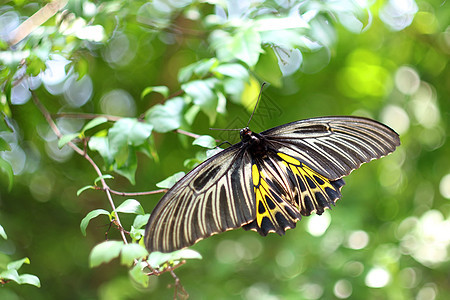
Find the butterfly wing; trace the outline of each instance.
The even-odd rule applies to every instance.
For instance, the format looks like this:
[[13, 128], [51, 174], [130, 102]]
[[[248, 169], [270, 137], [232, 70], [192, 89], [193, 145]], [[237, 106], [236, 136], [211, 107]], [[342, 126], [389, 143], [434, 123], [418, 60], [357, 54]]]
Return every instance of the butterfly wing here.
[[268, 141], [272, 149], [279, 153], [283, 153], [300, 161], [330, 180], [335, 180], [347, 175], [353, 170], [359, 168], [361, 164], [380, 158], [394, 151], [400, 144], [399, 135], [387, 126], [376, 121], [362, 117], [340, 116], [333, 117], [322, 117], [303, 120], [290, 123], [267, 130], [261, 133]]
[[395, 150], [400, 143], [398, 135], [390, 128], [376, 121], [359, 117], [321, 117], [289, 123], [261, 132], [264, 151], [250, 152], [248, 143], [238, 143], [212, 157], [187, 174], [168, 191], [155, 208], [146, 227], [145, 243], [149, 251], [171, 252], [191, 245], [199, 240], [214, 234], [239, 227], [257, 231], [263, 236], [272, 231], [282, 235], [288, 228], [293, 228], [302, 215], [309, 215], [313, 212], [320, 214], [341, 196], [340, 189], [345, 184], [341, 178], [364, 163], [384, 156]]
[[309, 215], [314, 211], [319, 214], [322, 214], [325, 208], [329, 208], [341, 196], [340, 189], [344, 184], [344, 180], [331, 181], [308, 167], [297, 160], [282, 153], [275, 153], [270, 147], [267, 154], [263, 157], [255, 157], [252, 166], [252, 172], [253, 190], [255, 195], [256, 213], [256, 218], [251, 222], [242, 226], [246, 230], [253, 230], [265, 236], [270, 232], [275, 232], [282, 236], [287, 229], [295, 228], [296, 222], [300, 220], [302, 215]]
[[240, 227], [255, 218], [254, 196], [251, 192], [251, 159], [243, 143], [237, 143], [205, 161], [195, 168], [179, 181], [167, 192], [154, 209], [146, 226], [145, 243], [149, 251], [171, 252], [191, 245], [202, 239], [217, 233]]
[[260, 134], [265, 138], [267, 153], [265, 159], [259, 159], [257, 164], [253, 165], [252, 172], [256, 202], [256, 219], [242, 227], [247, 230], [254, 230], [264, 236], [269, 232], [275, 232], [281, 235], [287, 229], [295, 227], [295, 222], [299, 220], [301, 215], [307, 216], [314, 212], [320, 215], [341, 197], [340, 189], [346, 183], [341, 178], [364, 163], [391, 153], [400, 143], [398, 135], [390, 128], [374, 120], [358, 117], [321, 117], [289, 123], [265, 131]]

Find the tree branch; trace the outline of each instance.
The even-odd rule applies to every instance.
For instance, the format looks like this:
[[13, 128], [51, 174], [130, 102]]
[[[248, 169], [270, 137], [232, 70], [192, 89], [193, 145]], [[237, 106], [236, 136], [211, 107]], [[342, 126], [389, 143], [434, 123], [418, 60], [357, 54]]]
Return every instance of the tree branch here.
[[[111, 194], [109, 187], [103, 178], [103, 175], [100, 169], [88, 154], [70, 141], [67, 145], [80, 155], [86, 159], [92, 166], [99, 177], [106, 194], [111, 207], [113, 209], [117, 223], [120, 229], [120, 233], [125, 244], [128, 244], [124, 230], [117, 213], [115, 205], [113, 200]], [[53, 120], [50, 114], [44, 106], [39, 100], [37, 96], [34, 91], [30, 90], [31, 92], [33, 101], [40, 111], [46, 120], [52, 130], [59, 139], [63, 136], [59, 129]]]
[[98, 114], [80, 113], [58, 113], [56, 114], [52, 114], [51, 116], [55, 118], [61, 118], [65, 117], [67, 118], [86, 119], [90, 119], [88, 120], [94, 119], [98, 117], [103, 117], [107, 119], [109, 121], [115, 122], [123, 118], [123, 117], [111, 115]]
[[40, 26], [53, 16], [67, 4], [68, 0], [55, 0], [47, 4], [26, 20], [15, 29], [11, 33], [10, 38], [8, 42], [10, 46], [14, 46], [30, 34], [35, 29]]

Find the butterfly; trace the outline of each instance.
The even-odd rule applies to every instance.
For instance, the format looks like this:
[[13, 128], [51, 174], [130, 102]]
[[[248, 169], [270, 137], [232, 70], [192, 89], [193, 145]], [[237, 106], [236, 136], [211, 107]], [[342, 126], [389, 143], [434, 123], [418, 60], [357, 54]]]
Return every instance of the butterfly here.
[[308, 216], [314, 212], [320, 215], [341, 197], [341, 188], [345, 183], [342, 177], [348, 175], [362, 164], [382, 157], [394, 151], [400, 144], [399, 135], [389, 127], [372, 119], [352, 116], [331, 116], [314, 118], [292, 122], [258, 133], [252, 132], [248, 126], [240, 130], [240, 141], [206, 160], [188, 173], [167, 192], [153, 210], [146, 227], [144, 242], [149, 251], [170, 252], [192, 245], [200, 240], [215, 234], [242, 227], [246, 230], [253, 230], [264, 236], [271, 232], [283, 235], [287, 229], [294, 228], [302, 216]]

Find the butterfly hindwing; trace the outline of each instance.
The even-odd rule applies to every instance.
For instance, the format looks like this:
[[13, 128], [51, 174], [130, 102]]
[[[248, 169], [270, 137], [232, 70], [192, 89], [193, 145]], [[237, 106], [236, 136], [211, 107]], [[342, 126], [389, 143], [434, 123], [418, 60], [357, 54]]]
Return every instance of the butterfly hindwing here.
[[342, 179], [336, 180], [331, 180], [320, 174], [307, 166], [295, 158], [282, 153], [277, 153], [281, 160], [286, 172], [294, 183], [294, 188], [297, 192], [296, 203], [301, 215], [308, 216], [313, 212], [318, 214], [322, 214], [326, 208], [331, 208], [331, 204], [334, 205], [337, 199], [341, 197], [340, 188], [345, 184]]
[[301, 217], [297, 209], [287, 197], [288, 190], [284, 189], [286, 179], [284, 175], [275, 175], [274, 170], [270, 170], [268, 166], [261, 165], [256, 162], [252, 163], [252, 171], [253, 191], [255, 195], [256, 219], [248, 225], [244, 225], [244, 229], [252, 229], [264, 236], [271, 232], [275, 232], [281, 235], [288, 229], [295, 228], [295, 224]]
[[277, 153], [260, 160], [260, 164], [254, 163], [252, 169], [253, 188], [255, 193], [256, 207], [256, 220], [248, 224], [243, 226], [243, 229], [256, 231], [264, 236], [271, 232], [275, 232], [281, 235], [288, 229], [295, 228], [295, 223], [301, 219], [301, 215], [308, 216], [312, 213], [322, 214], [326, 208], [330, 208], [341, 196], [340, 190], [344, 183], [343, 179], [335, 180], [330, 180], [307, 166], [295, 158], [282, 153]]

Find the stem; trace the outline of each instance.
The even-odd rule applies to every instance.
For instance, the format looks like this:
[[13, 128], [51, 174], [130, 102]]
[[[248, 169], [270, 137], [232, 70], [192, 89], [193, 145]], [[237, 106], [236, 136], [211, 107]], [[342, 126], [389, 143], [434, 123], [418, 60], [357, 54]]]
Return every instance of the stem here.
[[[103, 175], [100, 169], [88, 154], [70, 141], [67, 145], [80, 155], [86, 159], [92, 166], [99, 177], [106, 194], [109, 202], [113, 211], [118, 225], [120, 229], [120, 233], [125, 244], [128, 244], [125, 234], [124, 229], [117, 214], [115, 205], [112, 198], [110, 190], [108, 186], [103, 178]], [[59, 139], [63, 136], [59, 129], [53, 120], [50, 114], [44, 106], [39, 100], [36, 94], [32, 90], [31, 92], [33, 101], [38, 108], [41, 112], [44, 117], [52, 130]]]
[[[167, 192], [167, 189], [161, 189], [152, 191], [138, 192], [122, 192], [114, 190], [108, 187], [109, 191], [113, 194], [121, 196], [140, 196], [149, 195]], [[97, 190], [104, 190], [104, 188], [95, 186], [93, 188]]]
[[201, 135], [196, 134], [182, 130], [183, 129], [176, 129], [176, 132], [182, 134], [186, 135], [187, 136], [194, 137], [192, 138], [197, 138], [201, 136]]
[[154, 194], [167, 192], [167, 189], [161, 189], [153, 191], [139, 192], [121, 192], [110, 189], [108, 190], [113, 194], [123, 196], [137, 196], [150, 195]]
[[122, 117], [110, 115], [98, 114], [78, 113], [59, 113], [51, 115], [56, 118], [61, 118], [65, 117], [67, 118], [86, 119], [94, 119], [98, 117], [103, 117], [107, 119], [108, 121], [112, 121], [114, 122], [119, 120], [123, 118]]
[[179, 267], [185, 264], [186, 262], [184, 259], [177, 264], [173, 266], [169, 266], [162, 270], [163, 271], [157, 270], [152, 268], [148, 262], [149, 261], [146, 261], [147, 265], [147, 267], [152, 271], [146, 274], [147, 275], [149, 276], [154, 275], [158, 276], [160, 275], [167, 272], [172, 272]]

